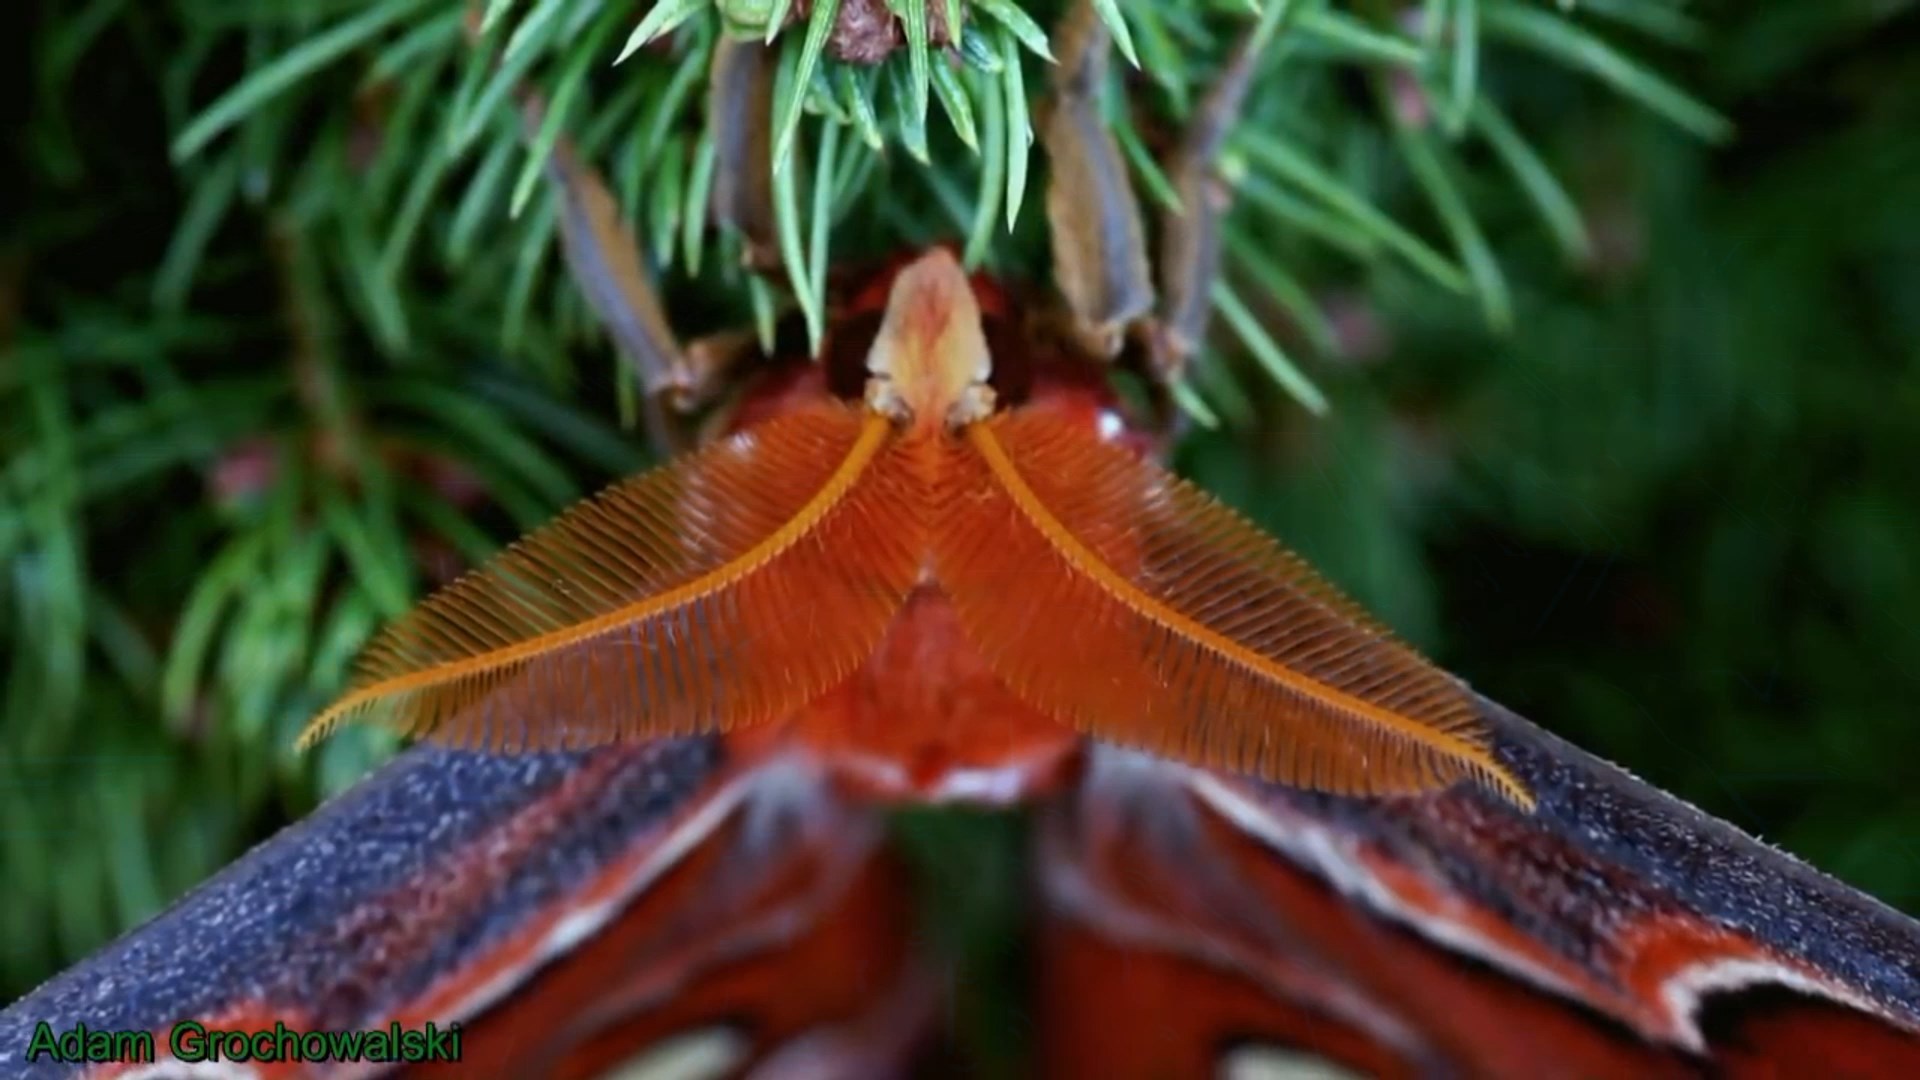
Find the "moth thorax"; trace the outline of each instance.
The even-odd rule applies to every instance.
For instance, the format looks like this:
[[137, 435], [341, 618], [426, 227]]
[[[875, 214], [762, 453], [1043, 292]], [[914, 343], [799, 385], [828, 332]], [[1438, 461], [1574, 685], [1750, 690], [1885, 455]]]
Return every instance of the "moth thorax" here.
[[892, 283], [885, 314], [866, 363], [870, 375], [865, 398], [870, 407], [900, 422], [922, 427], [940, 425], [955, 428], [983, 419], [993, 411], [994, 395], [987, 383], [992, 365], [982, 328], [980, 310], [967, 277], [951, 253], [935, 248], [900, 272]]

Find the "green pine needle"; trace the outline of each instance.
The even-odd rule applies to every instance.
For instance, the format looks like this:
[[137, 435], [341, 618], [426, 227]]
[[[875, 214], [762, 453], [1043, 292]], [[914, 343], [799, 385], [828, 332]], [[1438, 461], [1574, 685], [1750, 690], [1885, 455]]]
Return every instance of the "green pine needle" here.
[[709, 7], [709, 0], [657, 0], [647, 14], [629, 36], [613, 62], [617, 65], [625, 61], [636, 52], [658, 38], [669, 33]]
[[518, 138], [498, 138], [491, 141], [487, 152], [455, 208], [448, 234], [445, 257], [448, 263], [463, 263], [469, 258], [483, 226], [498, 200], [510, 166], [522, 144]]
[[[1173, 41], [1161, 17], [1160, 5], [1149, 3], [1136, 6], [1134, 20], [1140, 35], [1140, 50], [1144, 58], [1144, 69], [1166, 95], [1172, 114], [1179, 118], [1186, 118], [1191, 111], [1192, 91], [1189, 74], [1181, 60], [1181, 51]], [[1274, 0], [1277, 7], [1285, 7], [1289, 0]]]
[[568, 7], [567, 0], [535, 0], [535, 7], [515, 28], [508, 38], [501, 59], [502, 65], [511, 65], [529, 52], [547, 43], [562, 24], [559, 17]]
[[1549, 231], [1570, 261], [1585, 261], [1591, 255], [1591, 240], [1579, 207], [1540, 155], [1519, 133], [1498, 107], [1483, 97], [1475, 103], [1471, 120], [1539, 214]]
[[1208, 430], [1215, 430], [1221, 428], [1221, 422], [1219, 417], [1188, 381], [1183, 379], [1175, 381], [1169, 386], [1169, 393], [1176, 406], [1202, 428]]
[[1304, 284], [1287, 270], [1284, 262], [1269, 247], [1262, 245], [1241, 231], [1228, 231], [1225, 237], [1225, 246], [1237, 270], [1253, 279], [1261, 294], [1274, 301], [1283, 308], [1319, 354], [1331, 356], [1338, 352], [1337, 335], [1330, 320]]
[[452, 144], [456, 153], [464, 153], [479, 135], [496, 111], [510, 107], [513, 96], [523, 84], [541, 49], [554, 43], [561, 35], [562, 21], [552, 15], [560, 8], [559, 0], [549, 0], [517, 28], [510, 44], [479, 92], [463, 119], [455, 123]]
[[1402, 125], [1396, 132], [1396, 141], [1411, 171], [1452, 241], [1460, 262], [1464, 265], [1489, 327], [1499, 331], [1511, 330], [1513, 315], [1509, 288], [1490, 247], [1455, 178], [1456, 169], [1445, 150], [1429, 132]]
[[380, 53], [368, 69], [367, 82], [377, 83], [402, 77], [416, 70], [420, 65], [432, 63], [457, 43], [461, 32], [461, 12], [450, 11], [440, 17], [424, 20], [413, 30], [401, 36]]
[[963, 263], [969, 271], [980, 268], [988, 258], [1006, 186], [1009, 146], [1006, 137], [1008, 109], [997, 81], [982, 80], [980, 84], [980, 102], [983, 127], [981, 146], [982, 168], [974, 214], [963, 256]]
[[[811, 353], [817, 354], [824, 332], [824, 296], [814, 292], [798, 208], [798, 169], [777, 170], [773, 177], [774, 220], [781, 256], [789, 285], [800, 307], [807, 329]], [[803, 89], [798, 80], [799, 52], [786, 48], [779, 59], [774, 82], [775, 115], [780, 115], [802, 96]]]
[[1381, 31], [1348, 14], [1323, 8], [1301, 10], [1295, 21], [1295, 26], [1301, 35], [1335, 55], [1363, 64], [1381, 64], [1418, 70], [1427, 64], [1427, 53], [1420, 43], [1396, 34]]
[[386, 241], [379, 258], [379, 279], [387, 289], [396, 293], [400, 290], [403, 271], [417, 236], [423, 227], [432, 204], [448, 171], [448, 159], [442, 154], [429, 154], [414, 175], [387, 230]]
[[1465, 295], [1471, 291], [1469, 281], [1458, 267], [1364, 199], [1359, 193], [1300, 152], [1267, 134], [1243, 127], [1239, 142], [1261, 164], [1334, 212], [1371, 240], [1399, 253], [1408, 263], [1445, 289]]
[[770, 46], [784, 27], [791, 10], [792, 0], [773, 0], [767, 12], [763, 44]]
[[973, 69], [989, 76], [999, 76], [1003, 65], [992, 38], [976, 26], [969, 25], [963, 32], [958, 52], [963, 62]]
[[776, 174], [785, 170], [804, 104], [808, 95], [799, 88], [810, 90], [825, 45], [833, 29], [839, 6], [839, 0], [815, 0], [800, 53], [795, 77], [795, 91], [786, 98], [784, 109], [775, 113], [776, 135], [773, 164]]
[[1697, 47], [1707, 36], [1706, 25], [1676, 5], [1645, 0], [1583, 0], [1579, 7], [1582, 12], [1610, 19], [1668, 44], [1680, 47]]
[[976, 154], [981, 151], [972, 106], [966, 89], [953, 67], [943, 61], [932, 65], [932, 86], [956, 134], [967, 147]]
[[1034, 138], [1019, 49], [1010, 31], [1001, 35], [1000, 41], [1003, 64], [1001, 91], [1009, 122], [1006, 127], [1007, 145], [1007, 176], [1006, 221], [1009, 232], [1013, 231], [1017, 223], [1027, 184], [1029, 155]]
[[1732, 135], [1732, 124], [1723, 116], [1574, 23], [1512, 0], [1485, 0], [1484, 28], [1487, 32], [1551, 57], [1577, 70], [1583, 70], [1699, 138], [1712, 142], [1724, 141]]
[[1050, 63], [1054, 61], [1047, 34], [1014, 0], [973, 0], [973, 7], [998, 22], [1025, 48]]
[[379, 5], [311, 37], [267, 65], [257, 69], [203, 111], [173, 140], [172, 157], [181, 162], [196, 155], [207, 143], [307, 77], [351, 52], [415, 11], [425, 0], [387, 0]]
[[772, 355], [776, 345], [777, 314], [774, 296], [770, 285], [760, 275], [748, 275], [746, 285], [759, 347], [764, 354]]
[[554, 148], [565, 129], [575, 101], [583, 91], [589, 66], [619, 23], [617, 19], [603, 15], [591, 31], [585, 46], [570, 56], [566, 67], [557, 79], [540, 126], [529, 148], [527, 158], [517, 179], [509, 201], [509, 216], [519, 218], [548, 164]]
[[1325, 244], [1356, 262], [1371, 263], [1382, 257], [1382, 246], [1377, 233], [1365, 231], [1354, 224], [1350, 217], [1331, 211], [1320, 203], [1303, 198], [1277, 184], [1264, 174], [1243, 170], [1232, 182], [1239, 199], [1274, 219], [1282, 232], [1296, 232]]
[[1221, 359], [1209, 353], [1189, 367], [1191, 379], [1208, 403], [1215, 408], [1222, 427], [1241, 429], [1253, 426], [1259, 419], [1253, 404]]
[[910, 95], [906, 104], [909, 115], [903, 118], [903, 124], [911, 131], [917, 133], [920, 150], [915, 156], [919, 160], [926, 161], [924, 134], [930, 94], [930, 47], [925, 0], [900, 0], [905, 6], [904, 20], [910, 71]]
[[482, 16], [480, 27], [482, 34], [491, 31], [498, 23], [501, 18], [515, 2], [515, 0], [488, 0]]
[[1131, 66], [1139, 69], [1140, 63], [1126, 21], [1119, 8], [1119, 0], [1091, 0], [1096, 12], [1109, 31], [1115, 45]]
[[1449, 62], [1449, 91], [1446, 101], [1445, 122], [1451, 134], [1458, 136], [1465, 128], [1478, 96], [1480, 19], [1477, 0], [1453, 0]]
[[828, 76], [824, 67], [816, 67], [811, 75], [805, 107], [806, 111], [814, 115], [826, 117], [837, 125], [850, 126], [855, 122], [840, 98], [837, 90]]
[[888, 75], [895, 121], [902, 144], [912, 158], [923, 166], [930, 164], [924, 108], [915, 108], [913, 101], [915, 94], [912, 77], [897, 64], [889, 64], [884, 69]]
[[644, 218], [651, 233], [649, 248], [654, 262], [664, 267], [672, 264], [675, 252], [675, 241], [680, 233], [680, 219], [688, 208], [685, 193], [687, 178], [688, 142], [683, 136], [675, 136], [665, 142], [657, 167], [651, 173], [654, 181], [648, 201], [649, 211]]
[[657, 146], [671, 127], [683, 119], [690, 103], [702, 89], [714, 45], [713, 34], [709, 32], [700, 39], [678, 60], [666, 85], [645, 112], [643, 122], [639, 125], [638, 146]]
[[[833, 210], [834, 190], [832, 182], [837, 170], [840, 141], [840, 125], [824, 122], [820, 128], [812, 192], [806, 294], [811, 297], [817, 310], [824, 310], [830, 259], [830, 235], [834, 214]], [[820, 339], [811, 342], [814, 355], [819, 353]]]
[[707, 219], [717, 154], [711, 131], [703, 131], [694, 149], [691, 173], [687, 184], [685, 207], [682, 213], [682, 244], [685, 269], [690, 276], [699, 277], [704, 254]]
[[152, 294], [155, 306], [178, 311], [186, 300], [202, 258], [215, 230], [226, 214], [238, 193], [242, 159], [237, 153], [224, 156], [207, 174], [200, 177], [155, 276]]
[[1266, 329], [1224, 281], [1215, 283], [1212, 294], [1216, 308], [1249, 351], [1283, 389], [1315, 415], [1325, 415], [1329, 406], [1324, 395], [1292, 362]]
[[872, 96], [871, 74], [858, 72], [850, 65], [833, 65], [831, 78], [843, 107], [860, 136], [869, 148], [877, 152], [883, 149], [885, 144]]

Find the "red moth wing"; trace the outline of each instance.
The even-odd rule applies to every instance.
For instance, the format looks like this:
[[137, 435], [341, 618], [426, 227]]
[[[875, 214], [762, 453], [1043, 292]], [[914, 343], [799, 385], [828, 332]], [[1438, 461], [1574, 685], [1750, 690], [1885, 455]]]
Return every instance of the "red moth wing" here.
[[953, 453], [943, 523], [933, 532], [938, 570], [965, 627], [1001, 679], [1044, 712], [1102, 739], [1205, 766], [1250, 773], [1292, 785], [1345, 794], [1380, 795], [1432, 790], [1471, 776], [1523, 805], [1531, 801], [1523, 786], [1492, 758], [1471, 691], [1394, 638], [1295, 556], [1207, 494], [1126, 450], [1042, 414], [1011, 412], [966, 429], [970, 452]]
[[912, 502], [903, 486], [889, 423], [839, 403], [820, 402], [737, 434], [590, 498], [434, 596], [383, 632], [363, 654], [352, 690], [312, 722], [302, 739], [309, 744], [347, 717], [371, 712], [404, 733], [497, 749], [554, 749], [727, 728], [783, 716], [847, 675], [868, 655], [904, 599], [914, 576]]

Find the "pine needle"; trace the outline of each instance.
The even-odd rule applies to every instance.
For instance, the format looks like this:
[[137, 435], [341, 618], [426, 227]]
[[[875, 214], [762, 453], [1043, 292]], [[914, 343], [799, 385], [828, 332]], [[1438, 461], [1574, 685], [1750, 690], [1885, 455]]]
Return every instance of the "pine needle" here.
[[707, 10], [708, 0], [657, 0], [651, 9], [620, 48], [620, 56], [611, 59], [616, 63], [621, 63], [658, 38], [674, 33], [686, 20]]
[[756, 274], [747, 276], [747, 289], [759, 347], [764, 354], [773, 355], [776, 344], [777, 315], [775, 301], [771, 288], [764, 277]]
[[1027, 185], [1029, 157], [1034, 135], [1024, 82], [1019, 50], [1010, 32], [1000, 37], [1001, 53], [1004, 66], [1001, 81], [1002, 96], [1009, 122], [1006, 126], [1007, 148], [1007, 179], [1006, 220], [1009, 233], [1015, 228]]
[[1455, 165], [1430, 132], [1403, 125], [1396, 128], [1396, 142], [1416, 180], [1451, 239], [1461, 263], [1465, 266], [1489, 327], [1502, 333], [1511, 329], [1513, 317], [1510, 289], [1488, 242], [1458, 186]]
[[1293, 363], [1266, 329], [1223, 280], [1215, 283], [1212, 293], [1215, 306], [1249, 351], [1283, 389], [1315, 415], [1325, 415], [1329, 406], [1324, 394]]
[[[775, 172], [773, 183], [775, 228], [786, 275], [806, 323], [811, 353], [816, 354], [824, 335], [823, 297], [813, 291], [798, 209], [798, 168]], [[788, 102], [801, 96], [797, 82], [798, 52], [789, 49], [784, 51], [778, 63], [774, 86], [776, 113]]]
[[905, 104], [908, 112], [902, 121], [907, 131], [916, 133], [919, 150], [915, 155], [918, 160], [927, 161], [924, 133], [930, 93], [930, 49], [925, 0], [903, 0], [906, 9], [904, 19], [908, 53], [910, 78], [909, 83], [910, 94]]
[[1361, 233], [1401, 254], [1408, 263], [1448, 290], [1463, 294], [1470, 292], [1470, 283], [1461, 270], [1423, 241], [1373, 206], [1354, 190], [1294, 148], [1249, 126], [1242, 126], [1238, 140], [1258, 161], [1349, 221]]
[[[799, 56], [793, 91], [785, 100], [785, 108], [775, 113], [776, 133], [773, 166], [776, 173], [785, 170], [804, 104], [811, 88], [822, 52], [834, 26], [840, 0], [815, 0]], [[771, 31], [767, 40], [773, 40]]]
[[1090, 0], [1094, 8], [1112, 36], [1115, 45], [1132, 67], [1139, 68], [1140, 64], [1126, 21], [1119, 8], [1119, 0]]
[[657, 166], [650, 172], [653, 179], [647, 214], [643, 217], [651, 234], [650, 248], [653, 260], [663, 268], [672, 265], [675, 253], [675, 242], [681, 232], [680, 223], [687, 206], [685, 187], [687, 182], [688, 146], [686, 138], [677, 135], [664, 143]]
[[1054, 61], [1046, 32], [1013, 0], [973, 0], [974, 7], [996, 21], [1022, 45], [1027, 49], [1050, 63]]
[[1426, 52], [1419, 43], [1397, 34], [1383, 32], [1348, 14], [1324, 8], [1301, 10], [1294, 24], [1302, 37], [1327, 49], [1331, 54], [1362, 63], [1387, 65], [1419, 70], [1428, 62]]
[[963, 62], [975, 70], [989, 76], [999, 76], [1003, 65], [992, 38], [975, 26], [969, 24], [963, 32], [958, 52]]
[[783, 29], [791, 11], [792, 0], [772, 0], [766, 16], [763, 44], [770, 46]]
[[567, 0], [535, 0], [535, 8], [509, 35], [501, 59], [502, 65], [510, 65], [550, 40], [552, 34], [561, 28], [559, 17], [568, 7]]
[[857, 72], [851, 65], [832, 65], [830, 77], [844, 109], [863, 141], [871, 149], [877, 152], [884, 148], [884, 143], [873, 101], [871, 76]]
[[344, 56], [422, 6], [425, 0], [388, 0], [307, 39], [265, 66], [257, 69], [199, 114], [175, 139], [170, 150], [176, 163], [192, 157], [225, 130], [259, 110], [264, 104], [327, 65]]
[[1475, 126], [1539, 214], [1549, 231], [1570, 261], [1583, 261], [1591, 254], [1591, 241], [1580, 209], [1543, 159], [1519, 133], [1496, 105], [1483, 97], [1475, 103], [1472, 118]]
[[684, 264], [689, 275], [697, 277], [700, 273], [704, 251], [704, 242], [710, 209], [713, 178], [717, 154], [711, 132], [703, 130], [693, 154], [692, 169], [686, 189], [686, 202], [682, 216], [683, 232], [682, 236]]
[[956, 134], [967, 147], [977, 155], [980, 149], [972, 106], [960, 76], [944, 61], [933, 64], [932, 75], [932, 86]]
[[1208, 402], [1215, 407], [1223, 426], [1242, 428], [1252, 425], [1256, 418], [1254, 407], [1221, 357], [1217, 353], [1209, 352], [1188, 368], [1190, 378], [1202, 392]]
[[1208, 430], [1218, 430], [1221, 426], [1221, 419], [1187, 380], [1181, 379], [1170, 383], [1169, 393], [1176, 406], [1202, 428]]
[[1457, 136], [1465, 129], [1478, 95], [1479, 61], [1479, 33], [1480, 21], [1477, 0], [1453, 0], [1451, 28], [1451, 47], [1449, 57], [1449, 91], [1444, 119], [1450, 133]]
[[1720, 142], [1732, 136], [1732, 125], [1725, 117], [1576, 24], [1514, 0], [1485, 0], [1484, 26], [1488, 32], [1551, 57], [1571, 67], [1585, 71], [1697, 137], [1710, 142]]
[[964, 266], [970, 271], [979, 268], [986, 260], [994, 234], [993, 226], [998, 219], [1005, 188], [1009, 149], [1006, 137], [1007, 107], [997, 82], [986, 82], [981, 91], [981, 110], [983, 119], [982, 146], [982, 167], [973, 221], [969, 231], [963, 258]]
[[483, 34], [491, 31], [516, 0], [488, 0], [482, 16], [480, 29]]
[[590, 62], [596, 58], [615, 28], [620, 25], [619, 12], [603, 15], [596, 23], [582, 47], [569, 56], [567, 64], [556, 80], [538, 130], [529, 146], [528, 156], [517, 179], [509, 203], [509, 215], [517, 219], [525, 208], [552, 154], [553, 149], [564, 130], [574, 102], [583, 91]]
[[[830, 236], [833, 219], [834, 178], [837, 169], [840, 141], [840, 126], [832, 123], [821, 123], [812, 189], [807, 292], [817, 308], [824, 310], [827, 278], [830, 263]], [[815, 340], [811, 343], [814, 354], [818, 354], [820, 342]]]
[[1254, 279], [1260, 294], [1281, 305], [1306, 336], [1314, 349], [1324, 355], [1333, 355], [1338, 351], [1337, 336], [1330, 319], [1305, 286], [1286, 269], [1284, 260], [1242, 231], [1228, 231], [1225, 237], [1226, 250], [1234, 258], [1237, 269]]
[[882, 67], [888, 77], [893, 109], [902, 145], [915, 160], [923, 165], [930, 164], [924, 106], [916, 110], [913, 103], [915, 96], [912, 77], [897, 64], [889, 64]]

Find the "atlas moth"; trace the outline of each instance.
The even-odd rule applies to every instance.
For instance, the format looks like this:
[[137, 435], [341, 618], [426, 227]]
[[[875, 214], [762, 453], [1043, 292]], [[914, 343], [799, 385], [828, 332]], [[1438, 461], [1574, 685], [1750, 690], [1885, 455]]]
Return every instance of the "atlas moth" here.
[[[1097, 108], [1109, 44], [1091, 3], [1072, 6], [1054, 39], [1060, 60], [1042, 116], [1056, 294], [1031, 295], [965, 272], [942, 247], [901, 258], [840, 299], [818, 357], [754, 356], [739, 336], [679, 346], [604, 185], [562, 140], [551, 162], [570, 267], [624, 351], [649, 371], [652, 395], [683, 405], [738, 391], [706, 444], [588, 500], [424, 603], [372, 643], [351, 689], [308, 727], [307, 742], [362, 716], [436, 743], [641, 777], [673, 798], [631, 867], [569, 902], [569, 940], [541, 939], [550, 958], [597, 937], [635, 935], [621, 961], [569, 959], [619, 989], [595, 1014], [645, 1029], [619, 1045], [648, 1068], [705, 1060], [717, 1074], [891, 1075], [926, 1052], [945, 994], [919, 953], [901, 870], [876, 823], [884, 807], [967, 804], [1033, 811], [1038, 1052], [1044, 1075], [1534, 1075], [1558, 1067], [1634, 1074], [1807, 1063], [1914, 1061], [1918, 935], [1911, 924], [1540, 732], [1424, 660], [1272, 538], [1156, 463], [1160, 433], [1125, 410], [1105, 381], [1116, 362], [1170, 385], [1204, 336], [1226, 200], [1213, 170], [1261, 44], [1257, 33], [1230, 59], [1166, 168], [1183, 206], [1163, 219], [1156, 277], [1122, 157]], [[1709, 1003], [1776, 991], [1791, 995], [1790, 1021], [1729, 1036], [1709, 1022]], [[716, 88], [765, 93], [764, 53], [729, 42], [715, 58]], [[723, 184], [718, 216], [752, 234], [764, 185]], [[1857, 942], [1826, 945], [1756, 904], [1753, 889]], [[715, 110], [740, 120], [721, 145], [764, 146], [765, 107]], [[466, 976], [435, 1007], [486, 1015]], [[588, 1043], [554, 1032], [540, 1061], [573, 1060]], [[584, 986], [508, 1015], [592, 1001]], [[1700, 849], [1725, 865], [1686, 863]]]

